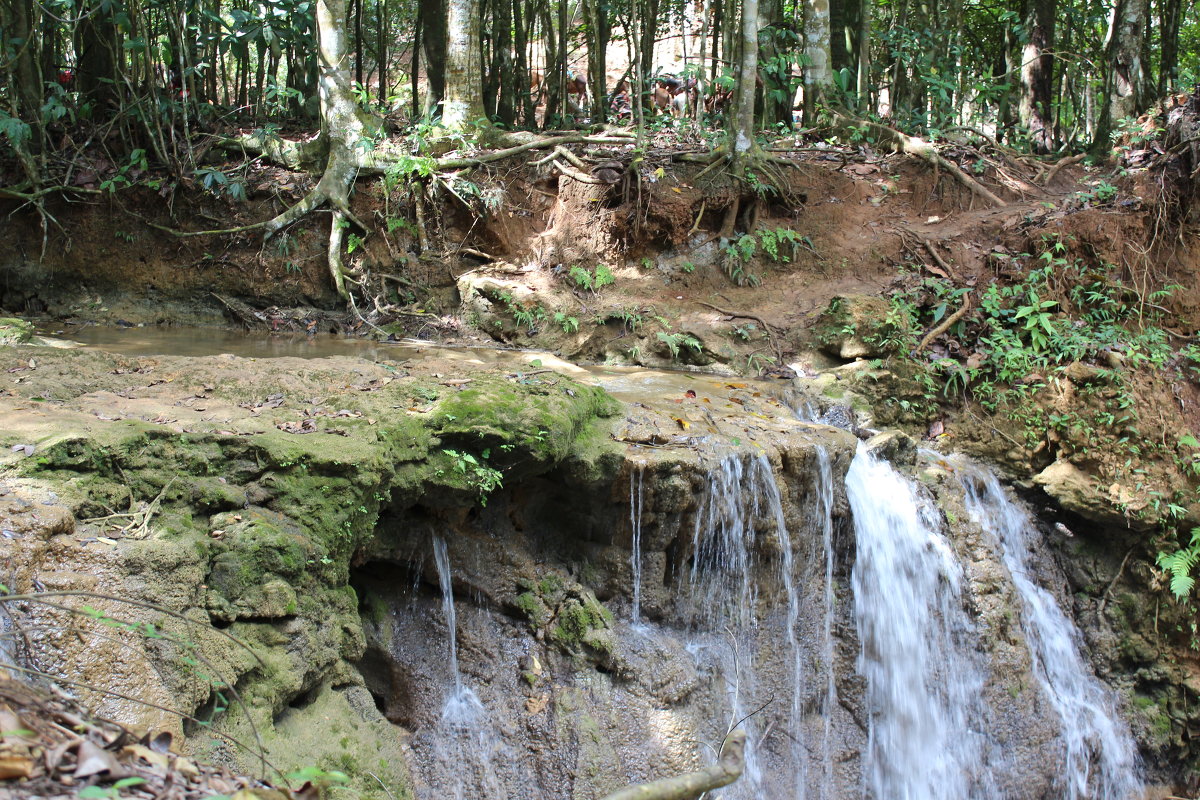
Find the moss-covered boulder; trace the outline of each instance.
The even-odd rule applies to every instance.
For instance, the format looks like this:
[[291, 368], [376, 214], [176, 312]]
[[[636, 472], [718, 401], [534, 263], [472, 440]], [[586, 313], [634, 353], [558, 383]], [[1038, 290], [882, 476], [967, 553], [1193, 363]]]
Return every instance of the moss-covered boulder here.
[[0, 347], [28, 343], [32, 339], [34, 332], [32, 324], [18, 318], [0, 317]]

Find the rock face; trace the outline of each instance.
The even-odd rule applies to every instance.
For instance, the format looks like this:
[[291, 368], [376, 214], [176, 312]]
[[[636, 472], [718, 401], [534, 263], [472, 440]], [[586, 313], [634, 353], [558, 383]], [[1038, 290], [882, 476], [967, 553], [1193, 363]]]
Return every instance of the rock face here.
[[[730, 725], [741, 720], [751, 739], [747, 774], [725, 797], [785, 796], [802, 783], [813, 796], [858, 797], [872, 709], [866, 706], [850, 588], [856, 548], [843, 479], [859, 444], [848, 432], [798, 420], [785, 403], [755, 386], [654, 373], [645, 388], [580, 374], [618, 396], [554, 373], [508, 372], [440, 361], [377, 364], [359, 360], [126, 359], [95, 352], [36, 351], [37, 367], [0, 405], [2, 513], [15, 520], [4, 553], [15, 590], [85, 589], [98, 595], [24, 609], [25, 619], [47, 626], [30, 644], [58, 655], [40, 667], [85, 685], [149, 699], [160, 709], [92, 690], [102, 712], [136, 727], [184, 729], [195, 750], [252, 767], [255, 761], [231, 743], [260, 741], [273, 764], [343, 770], [355, 776], [346, 790], [362, 796], [597, 797], [626, 784], [689, 771], [708, 762]], [[954, 549], [965, 565], [963, 597], [990, 665], [983, 694], [999, 744], [1020, 759], [1002, 796], [1029, 799], [1057, 797], [1053, 766], [1036, 755], [1055, 735], [1036, 693], [1010, 587], [993, 548], [965, 518], [948, 479], [930, 473]], [[913, 442], [893, 433], [875, 441], [901, 465], [913, 462]], [[26, 363], [33, 351], [16, 348], [2, 358]]]

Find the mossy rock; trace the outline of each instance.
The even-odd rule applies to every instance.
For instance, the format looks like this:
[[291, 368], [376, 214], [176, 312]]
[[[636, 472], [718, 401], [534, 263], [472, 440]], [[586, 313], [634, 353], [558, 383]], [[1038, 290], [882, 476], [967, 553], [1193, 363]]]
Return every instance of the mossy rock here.
[[841, 295], [834, 298], [818, 320], [815, 330], [822, 349], [828, 354], [845, 361], [851, 361], [857, 358], [876, 358], [884, 356], [888, 350], [881, 342], [885, 339], [881, 335], [890, 311], [888, 300], [878, 297], [859, 295]]
[[32, 340], [34, 333], [34, 328], [32, 324], [18, 318], [0, 317], [0, 347], [24, 344]]

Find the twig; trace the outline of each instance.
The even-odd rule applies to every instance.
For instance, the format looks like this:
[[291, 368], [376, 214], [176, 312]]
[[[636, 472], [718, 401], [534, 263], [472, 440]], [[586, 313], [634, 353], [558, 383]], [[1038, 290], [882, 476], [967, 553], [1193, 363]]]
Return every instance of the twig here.
[[1136, 546], [1136, 544], [1129, 548], [1121, 562], [1116, 574], [1105, 590], [1098, 605], [1097, 614], [1102, 615], [1110, 595], [1121, 576], [1132, 553]]
[[778, 343], [772, 330], [773, 326], [760, 316], [750, 313], [728, 310], [703, 301], [698, 301], [698, 304], [704, 306], [724, 315], [734, 318], [739, 318], [750, 319], [757, 322], [762, 325], [771, 343], [772, 348], [781, 366], [783, 362], [782, 350]]

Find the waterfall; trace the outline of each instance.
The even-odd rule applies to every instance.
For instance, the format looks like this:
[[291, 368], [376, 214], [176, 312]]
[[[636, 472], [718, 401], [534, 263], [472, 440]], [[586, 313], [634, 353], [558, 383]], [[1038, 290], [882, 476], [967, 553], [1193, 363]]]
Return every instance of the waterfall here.
[[433, 536], [434, 559], [442, 597], [442, 607], [447, 629], [449, 663], [451, 676], [439, 723], [432, 731], [434, 763], [430, 765], [435, 774], [440, 774], [441, 787], [455, 800], [465, 800], [479, 789], [487, 789], [487, 797], [500, 797], [500, 787], [493, 765], [493, 756], [500, 744], [483, 705], [476, 693], [463, 682], [458, 659], [457, 626], [451, 567], [446, 542], [441, 536]]
[[1022, 600], [1021, 626], [1032, 655], [1035, 675], [1061, 721], [1062, 754], [1056, 761], [1062, 764], [1060, 796], [1069, 800], [1124, 800], [1141, 796], [1142, 787], [1137, 776], [1136, 750], [1127, 726], [1117, 718], [1112, 693], [1093, 674], [1082, 656], [1079, 630], [1056, 602], [1054, 595], [1031, 579], [1033, 547], [1029, 537], [1035, 526], [1026, 511], [1007, 496], [994, 473], [968, 466], [959, 472], [967, 495], [967, 508], [974, 521], [998, 540], [1005, 565]]
[[981, 717], [978, 700], [983, 682], [981, 670], [973, 656], [971, 622], [961, 602], [962, 572], [951, 550], [938, 531], [932, 511], [923, 503], [912, 484], [886, 463], [864, 452], [861, 446], [847, 474], [847, 491], [854, 517], [857, 555], [852, 577], [855, 615], [861, 643], [858, 670], [865, 677], [869, 728], [867, 748], [863, 755], [863, 775], [867, 795], [875, 800], [956, 800], [986, 796], [987, 774], [977, 774], [983, 754], [982, 738], [972, 727]]
[[802, 798], [805, 784], [804, 744], [799, 723], [802, 680], [802, 652], [796, 631], [800, 610], [792, 545], [784, 518], [781, 498], [769, 461], [762, 455], [747, 460], [729, 456], [714, 470], [697, 515], [693, 535], [692, 599], [702, 640], [700, 649], [715, 655], [725, 679], [729, 705], [717, 722], [723, 726], [741, 721], [748, 734], [745, 775], [726, 793], [728, 797], [758, 797], [764, 794], [765, 772], [760, 750], [762, 732], [752, 714], [762, 708], [754, 635], [760, 623], [756, 616], [759, 589], [755, 577], [765, 537], [774, 532], [779, 556], [778, 578], [786, 601], [785, 631], [791, 700], [787, 734], [791, 740], [789, 776], [778, 784]]
[[833, 715], [837, 700], [833, 627], [835, 614], [833, 523], [833, 481], [831, 464], [828, 452], [822, 447], [818, 447], [814, 490], [815, 500], [812, 516], [813, 525], [821, 531], [822, 553], [824, 560], [824, 579], [822, 631], [820, 653], [824, 679], [824, 695], [822, 699], [821, 714], [823, 723], [821, 753], [821, 776], [819, 786], [821, 800], [831, 800], [834, 796], [833, 767]]
[[631, 624], [637, 630], [642, 629], [641, 616], [642, 556], [642, 516], [644, 499], [643, 490], [644, 466], [639, 466], [630, 472], [630, 518], [632, 537], [631, 549], [632, 595]]

